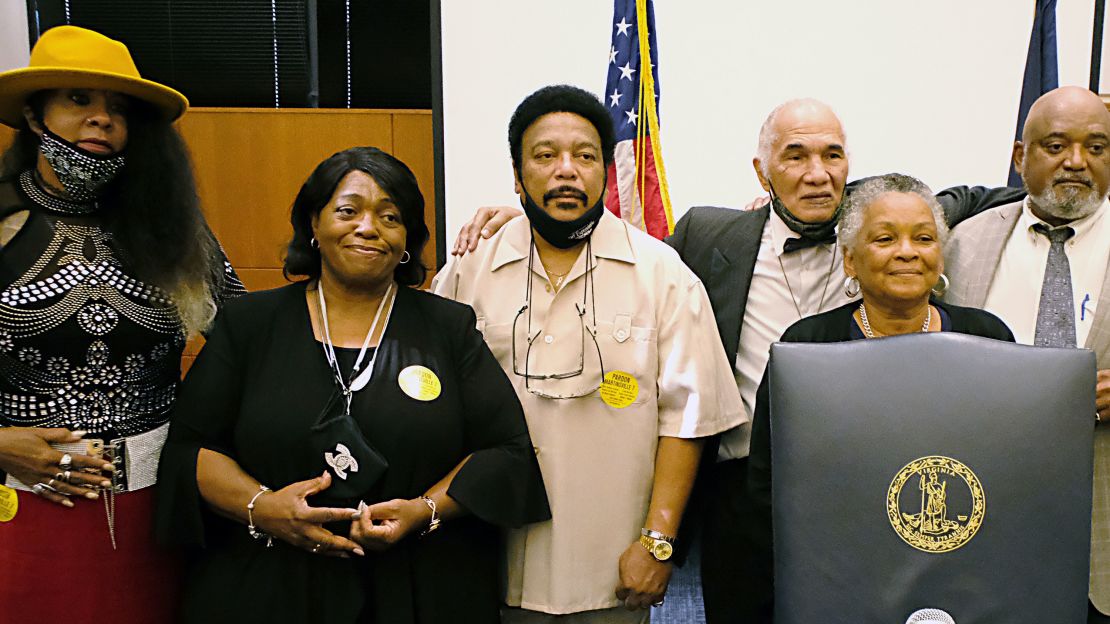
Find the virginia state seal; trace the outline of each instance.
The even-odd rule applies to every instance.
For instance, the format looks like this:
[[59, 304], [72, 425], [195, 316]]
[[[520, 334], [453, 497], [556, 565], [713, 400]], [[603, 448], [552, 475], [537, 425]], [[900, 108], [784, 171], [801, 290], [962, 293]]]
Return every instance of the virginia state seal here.
[[953, 551], [963, 546], [974, 537], [982, 524], [985, 513], [985, 495], [979, 479], [966, 465], [954, 459], [941, 456], [927, 456], [912, 461], [901, 469], [893, 479], [887, 493], [887, 508], [889, 521], [896, 532], [908, 545], [925, 552], [940, 553]]

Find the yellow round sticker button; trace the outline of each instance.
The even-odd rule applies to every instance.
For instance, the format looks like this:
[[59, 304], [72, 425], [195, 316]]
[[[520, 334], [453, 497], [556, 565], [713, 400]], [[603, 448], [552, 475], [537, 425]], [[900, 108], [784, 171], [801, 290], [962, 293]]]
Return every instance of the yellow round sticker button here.
[[599, 391], [602, 400], [611, 407], [618, 408], [625, 408], [634, 403], [638, 395], [638, 383], [635, 377], [625, 371], [614, 370], [606, 373]]
[[18, 509], [18, 495], [15, 489], [0, 485], [0, 522], [8, 522], [14, 518]]
[[418, 365], [413, 365], [402, 370], [398, 378], [399, 385], [406, 395], [416, 400], [423, 401], [431, 401], [437, 398], [441, 392], [441, 382], [433, 371], [426, 367]]

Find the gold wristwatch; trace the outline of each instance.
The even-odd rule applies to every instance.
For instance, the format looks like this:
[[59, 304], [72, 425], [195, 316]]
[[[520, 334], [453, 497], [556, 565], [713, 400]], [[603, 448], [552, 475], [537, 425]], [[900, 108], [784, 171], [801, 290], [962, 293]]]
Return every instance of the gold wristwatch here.
[[641, 532], [639, 542], [657, 561], [664, 562], [672, 558], [674, 538], [652, 530], [644, 528]]

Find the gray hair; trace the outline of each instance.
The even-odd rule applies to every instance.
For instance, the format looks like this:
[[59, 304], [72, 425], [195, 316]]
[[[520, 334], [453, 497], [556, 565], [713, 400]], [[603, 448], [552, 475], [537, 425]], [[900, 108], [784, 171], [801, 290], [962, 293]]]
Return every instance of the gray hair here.
[[[773, 146], [780, 136], [775, 126], [778, 117], [784, 110], [806, 106], [813, 108], [820, 108], [829, 110], [839, 119], [830, 106], [814, 98], [800, 98], [786, 101], [775, 107], [769, 114], [760, 127], [756, 156], [760, 161], [761, 173], [768, 178], [770, 174], [770, 164]], [[846, 135], [841, 121], [841, 133], [846, 143]]]
[[881, 196], [888, 193], [901, 193], [917, 195], [928, 205], [933, 215], [941, 248], [945, 244], [949, 231], [946, 221], [944, 210], [929, 187], [921, 181], [911, 176], [899, 174], [888, 174], [867, 179], [850, 192], [839, 220], [837, 237], [839, 246], [844, 250], [855, 246], [862, 227], [865, 209], [871, 205]]

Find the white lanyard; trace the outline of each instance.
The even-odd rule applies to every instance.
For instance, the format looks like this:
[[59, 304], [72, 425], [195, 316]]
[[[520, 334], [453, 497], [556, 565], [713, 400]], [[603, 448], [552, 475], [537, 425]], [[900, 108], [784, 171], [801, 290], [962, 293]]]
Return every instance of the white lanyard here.
[[377, 348], [366, 369], [359, 373], [360, 367], [387, 302], [390, 304], [390, 310], [386, 317], [381, 333], [383, 337], [388, 326], [393, 309], [392, 304], [395, 300], [396, 294], [392, 281], [382, 298], [352, 370], [352, 376], [358, 374], [349, 384], [344, 380], [330, 335], [325, 298], [323, 292], [322, 282], [317, 280], [317, 288], [319, 305], [325, 340], [323, 346], [326, 358], [335, 375], [336, 380], [345, 397], [348, 416], [353, 393], [363, 389], [368, 383], [372, 375], [378, 351]]

